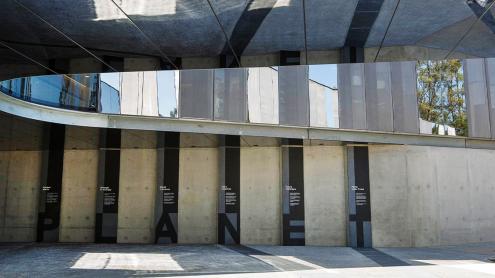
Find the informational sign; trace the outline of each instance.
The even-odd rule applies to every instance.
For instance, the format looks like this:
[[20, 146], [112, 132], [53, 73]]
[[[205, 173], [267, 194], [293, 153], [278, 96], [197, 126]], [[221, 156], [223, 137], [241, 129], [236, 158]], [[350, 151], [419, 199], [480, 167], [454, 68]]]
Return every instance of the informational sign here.
[[155, 243], [177, 243], [178, 221], [178, 208], [179, 164], [180, 140], [180, 133], [174, 132], [159, 132], [158, 137], [157, 174], [157, 190], [155, 206]]
[[348, 199], [349, 217], [348, 238], [350, 247], [359, 248], [372, 248], [371, 225], [370, 192], [369, 170], [368, 151], [368, 146], [351, 146], [347, 148], [348, 156], [348, 165], [347, 169], [348, 175]]
[[58, 124], [50, 124], [49, 128], [45, 129], [47, 134], [44, 134], [44, 145], [47, 149], [43, 153], [43, 163], [42, 167], [40, 193], [38, 212], [37, 239], [38, 242], [57, 242], [59, 239], [60, 211], [61, 205], [62, 181], [65, 137], [65, 126]]
[[108, 129], [100, 131], [99, 167], [99, 172], [97, 194], [95, 233], [95, 242], [100, 243], [116, 243], [117, 239], [118, 202], [119, 188], [120, 160], [121, 134], [121, 129]]
[[218, 217], [218, 242], [221, 244], [240, 244], [240, 136], [234, 136], [226, 135], [220, 137], [219, 160], [219, 179], [220, 183], [219, 194]]
[[282, 201], [283, 211], [283, 245], [305, 245], [305, 233], [304, 200], [304, 177], [303, 140], [295, 139], [284, 139], [282, 142], [282, 187], [283, 197]]

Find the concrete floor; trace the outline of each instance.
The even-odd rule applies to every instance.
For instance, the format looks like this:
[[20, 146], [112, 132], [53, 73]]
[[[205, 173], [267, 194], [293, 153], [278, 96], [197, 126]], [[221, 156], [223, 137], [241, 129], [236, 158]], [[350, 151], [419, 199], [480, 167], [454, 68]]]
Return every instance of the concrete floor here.
[[60, 244], [8, 244], [0, 245], [0, 277], [83, 277], [87, 276], [100, 277], [141, 276], [152, 277], [190, 276], [195, 277], [304, 277], [361, 277], [365, 276], [384, 277], [495, 277], [495, 263], [491, 263], [488, 258], [495, 256], [495, 243], [489, 243], [431, 248], [386, 248], [358, 250], [344, 247], [325, 247], [247, 246], [193, 245], [150, 245]]

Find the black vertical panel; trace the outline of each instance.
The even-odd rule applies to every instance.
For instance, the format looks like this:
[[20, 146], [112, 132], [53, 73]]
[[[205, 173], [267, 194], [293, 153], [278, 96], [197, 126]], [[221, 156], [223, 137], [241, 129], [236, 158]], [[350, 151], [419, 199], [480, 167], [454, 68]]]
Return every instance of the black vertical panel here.
[[177, 243], [178, 221], [178, 202], [179, 170], [180, 135], [178, 132], [159, 132], [158, 137], [157, 176], [158, 180], [157, 185], [158, 185], [155, 206], [155, 243]]
[[38, 214], [37, 237], [37, 242], [57, 242], [59, 238], [60, 210], [61, 206], [62, 181], [65, 137], [65, 126], [58, 124], [51, 124], [45, 131], [45, 145], [47, 149], [44, 153], [43, 157], [41, 193], [40, 194]]
[[369, 166], [368, 147], [364, 146], [348, 147], [348, 172], [349, 220], [349, 235], [348, 237], [350, 246], [360, 248], [368, 248], [372, 247], [371, 234], [371, 219], [370, 196]]
[[117, 239], [118, 202], [119, 186], [120, 159], [121, 133], [121, 129], [107, 129], [101, 132], [99, 158], [99, 175], [97, 197], [96, 212], [95, 235], [95, 242], [100, 243], [116, 243]]
[[341, 63], [364, 63], [364, 48], [372, 27], [374, 24], [381, 10], [384, 0], [358, 0], [354, 13], [346, 38], [344, 47], [341, 51]]
[[221, 137], [221, 143], [219, 160], [220, 170], [220, 186], [219, 195], [218, 218], [218, 242], [221, 244], [240, 244], [240, 136], [235, 136], [226, 135]]
[[279, 65], [282, 66], [299, 65], [301, 64], [300, 59], [300, 51], [280, 51], [279, 56]]
[[305, 245], [305, 234], [304, 199], [304, 169], [303, 146], [303, 140], [297, 139], [283, 139], [282, 156], [282, 175], [283, 197], [283, 245]]

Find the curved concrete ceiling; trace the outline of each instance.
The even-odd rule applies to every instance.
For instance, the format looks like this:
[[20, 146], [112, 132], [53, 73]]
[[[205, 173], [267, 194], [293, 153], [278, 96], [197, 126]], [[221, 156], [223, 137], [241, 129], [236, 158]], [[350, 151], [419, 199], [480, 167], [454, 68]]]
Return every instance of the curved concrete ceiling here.
[[61, 59], [91, 57], [88, 51], [99, 57], [157, 57], [166, 62], [174, 61], [178, 58], [203, 57], [264, 55], [284, 51], [331, 51], [347, 46], [371, 48], [402, 47], [422, 47], [444, 50], [445, 55], [455, 52], [477, 57], [495, 57], [495, 8], [493, 0], [261, 0], [81, 0], [77, 1], [65, 0], [49, 1], [27, 0], [6, 0], [0, 2], [0, 16], [2, 20], [0, 31], [0, 65], [16, 65], [20, 73], [33, 72], [33, 63], [13, 52], [11, 48], [47, 65]]

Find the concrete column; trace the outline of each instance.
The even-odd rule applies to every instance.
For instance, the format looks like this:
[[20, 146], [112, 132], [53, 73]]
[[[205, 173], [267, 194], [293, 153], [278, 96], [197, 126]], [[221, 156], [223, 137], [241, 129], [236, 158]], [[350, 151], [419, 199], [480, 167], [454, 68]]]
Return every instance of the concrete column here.
[[407, 146], [369, 146], [370, 185], [372, 236], [373, 246], [388, 246], [407, 247], [413, 245], [412, 238], [412, 232], [410, 226], [410, 215], [407, 214], [409, 208], [407, 176]]
[[119, 207], [117, 241], [119, 243], [149, 243], [153, 242], [155, 189], [157, 180], [156, 175], [156, 163], [157, 159], [156, 140], [156, 133], [149, 131], [138, 131], [122, 130], [122, 144], [120, 166]]
[[178, 225], [178, 242], [184, 244], [211, 244], [217, 242], [217, 224], [218, 184], [218, 148], [181, 148], [179, 163], [179, 202]]
[[240, 57], [242, 66], [245, 67], [266, 67], [279, 65], [279, 56], [277, 52], [273, 54], [256, 55], [250, 56], [242, 56]]
[[375, 247], [415, 247], [491, 241], [495, 240], [495, 205], [492, 200], [495, 196], [495, 186], [493, 182], [495, 175], [489, 168], [495, 160], [495, 151], [458, 148], [411, 146], [371, 146], [370, 151], [370, 167], [373, 243]]
[[3, 231], [5, 224], [5, 211], [7, 203], [7, 194], [8, 176], [8, 172], [10, 161], [10, 157], [11, 153], [8, 149], [5, 151], [0, 151], [0, 236], [2, 236], [0, 239], [3, 241]]
[[96, 197], [98, 174], [98, 137], [99, 130], [95, 128], [87, 128], [71, 126], [66, 126], [65, 145], [63, 173], [62, 180], [62, 193], [59, 242], [94, 242], [95, 210]]
[[241, 244], [254, 244], [279, 245], [281, 241], [281, 203], [280, 158], [280, 147], [271, 146], [269, 147], [245, 147], [241, 148], [241, 172], [240, 195], [241, 215], [240, 213], [241, 227]]
[[495, 241], [495, 205], [493, 201], [495, 198], [495, 171], [492, 170], [492, 166], [495, 161], [495, 150], [469, 149], [467, 152], [469, 185], [464, 187], [468, 191], [469, 201], [472, 211], [470, 217], [472, 223], [471, 227], [475, 232], [472, 236], [473, 242], [486, 242]]
[[346, 192], [345, 161], [344, 157], [345, 149], [341, 146], [305, 146], [304, 149], [305, 205], [305, 221], [306, 245], [341, 246], [346, 246]]
[[159, 70], [160, 68], [160, 59], [158, 58], [149, 57], [147, 58], [124, 58], [124, 71], [150, 71]]
[[218, 56], [214, 56], [216, 57], [186, 57], [182, 58], [182, 69], [202, 69], [215, 68], [219, 68], [220, 66], [220, 60]]
[[78, 58], [70, 59], [69, 64], [70, 72], [73, 73], [94, 73], [101, 72], [102, 70], [102, 66], [101, 62], [92, 57], [89, 57], [85, 58]]
[[42, 158], [42, 151], [12, 151], [8, 153], [9, 158], [6, 174], [6, 182], [4, 177], [4, 185], [6, 189], [3, 194], [4, 213], [3, 218], [3, 228], [0, 235], [0, 241], [5, 242], [27, 242], [36, 240], [37, 214], [38, 198], [40, 185]]
[[[468, 176], [467, 154], [470, 150], [461, 148], [436, 148], [432, 147], [431, 153], [434, 154], [434, 158], [436, 171], [437, 193], [437, 199], [435, 203], [437, 204], [437, 224], [439, 225], [437, 242], [433, 243], [436, 245], [443, 245], [464, 243], [475, 242], [475, 235], [480, 232], [471, 227], [477, 222], [472, 217], [472, 206], [476, 203], [494, 202], [491, 200], [483, 198], [471, 202], [471, 185]], [[487, 165], [493, 164], [493, 161], [486, 161]], [[431, 215], [435, 216], [435, 212], [430, 210]], [[494, 204], [491, 208], [495, 208]]]

